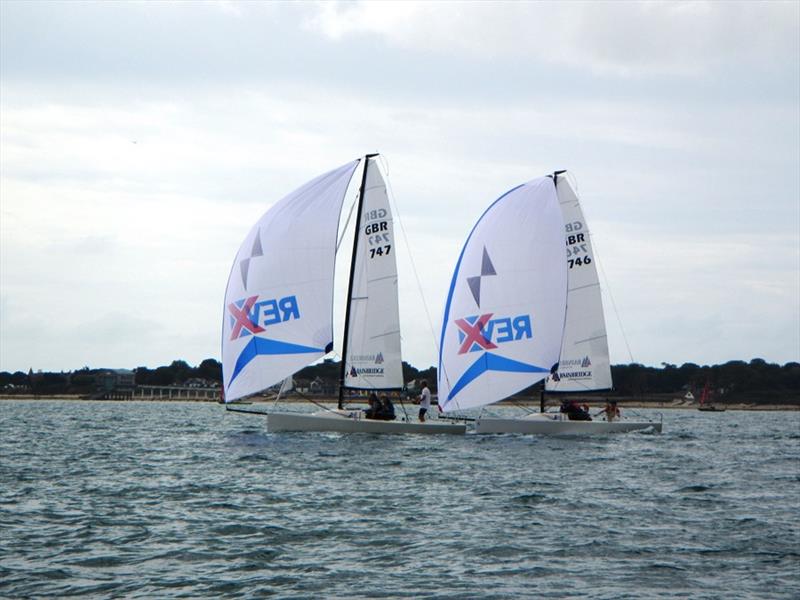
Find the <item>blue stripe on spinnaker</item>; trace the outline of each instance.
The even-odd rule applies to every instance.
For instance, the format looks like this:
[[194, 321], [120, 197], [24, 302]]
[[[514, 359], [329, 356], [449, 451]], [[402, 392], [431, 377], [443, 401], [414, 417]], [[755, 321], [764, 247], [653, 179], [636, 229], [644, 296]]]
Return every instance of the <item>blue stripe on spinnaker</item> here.
[[459, 392], [470, 383], [487, 371], [513, 372], [526, 373], [549, 373], [549, 369], [544, 368], [486, 352], [473, 363], [462, 375], [453, 387], [450, 392], [447, 399], [448, 402]]
[[233, 373], [228, 385], [230, 386], [239, 373], [255, 358], [260, 355], [279, 355], [292, 354], [315, 353], [324, 353], [323, 349], [299, 345], [280, 341], [254, 337], [248, 343], [244, 348], [237, 359]]

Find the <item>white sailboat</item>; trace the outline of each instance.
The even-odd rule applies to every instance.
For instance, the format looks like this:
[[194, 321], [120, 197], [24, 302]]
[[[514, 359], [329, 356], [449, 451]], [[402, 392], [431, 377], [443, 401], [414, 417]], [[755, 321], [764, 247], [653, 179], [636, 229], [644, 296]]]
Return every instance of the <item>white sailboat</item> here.
[[356, 169], [362, 164], [347, 296], [338, 409], [311, 413], [272, 411], [267, 416], [268, 431], [324, 431], [390, 433], [465, 433], [465, 425], [433, 422], [418, 423], [366, 419], [362, 410], [344, 408], [344, 389], [379, 391], [400, 390], [403, 385], [396, 267], [392, 217], [385, 184], [377, 162], [378, 155], [369, 155], [316, 178], [279, 201], [255, 224], [239, 249], [227, 284], [222, 336], [223, 375], [226, 403], [259, 392], [333, 351], [333, 313], [334, 273], [338, 228], [344, 197]]
[[[546, 391], [569, 392], [610, 389], [612, 384], [604, 317], [593, 251], [578, 198], [562, 171], [530, 182], [508, 192], [488, 208], [468, 238], [453, 277], [447, 303], [440, 347], [439, 404], [445, 412], [488, 405], [506, 398], [544, 379]], [[631, 420], [571, 420], [562, 412], [539, 412], [516, 418], [480, 417], [475, 422], [476, 433], [589, 434], [620, 432], [652, 428], [660, 432], [662, 423]]]

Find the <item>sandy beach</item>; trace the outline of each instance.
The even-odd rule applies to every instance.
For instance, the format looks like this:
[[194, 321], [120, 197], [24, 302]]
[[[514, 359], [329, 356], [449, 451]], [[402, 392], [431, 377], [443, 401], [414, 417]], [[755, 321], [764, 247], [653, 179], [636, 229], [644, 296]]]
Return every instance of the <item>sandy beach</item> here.
[[[55, 396], [35, 395], [7, 395], [0, 395], [0, 400], [37, 401], [130, 402], [216, 402], [216, 400], [187, 398], [143, 398], [137, 397], [130, 400], [95, 400], [76, 395], [59, 395]], [[652, 409], [696, 409], [699, 405], [695, 402], [679, 398], [651, 397], [643, 398], [631, 398], [617, 397], [616, 400], [621, 407]], [[726, 410], [757, 411], [800, 411], [800, 399], [796, 403], [778, 404], [762, 404], [755, 402], [716, 402], [717, 406]], [[326, 405], [337, 405], [336, 397], [309, 397], [289, 396], [281, 399], [281, 403], [302, 403], [313, 402]], [[601, 408], [605, 402], [605, 397], [598, 399], [597, 397], [589, 398], [574, 396], [573, 399], [592, 408]], [[539, 406], [539, 399], [517, 398], [498, 403], [504, 405]], [[270, 404], [274, 402], [274, 397], [254, 397], [247, 401], [256, 404]], [[557, 406], [559, 399], [549, 396], [547, 403], [548, 407]], [[362, 399], [352, 398], [347, 402], [358, 403]]]

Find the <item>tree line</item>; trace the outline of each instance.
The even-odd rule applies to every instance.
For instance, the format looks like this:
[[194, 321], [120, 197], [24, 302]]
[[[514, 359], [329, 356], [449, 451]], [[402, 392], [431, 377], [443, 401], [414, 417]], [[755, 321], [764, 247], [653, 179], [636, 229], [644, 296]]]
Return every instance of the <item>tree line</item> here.
[[[737, 360], [718, 365], [702, 366], [693, 363], [675, 364], [662, 363], [661, 367], [651, 367], [635, 363], [611, 366], [615, 388], [606, 395], [624, 397], [645, 397], [652, 394], [667, 394], [684, 395], [691, 391], [697, 398], [704, 387], [714, 395], [715, 401], [778, 403], [800, 403], [800, 363], [792, 362], [780, 365], [757, 358], [748, 362]], [[107, 373], [109, 369], [92, 369], [87, 367], [71, 372], [0, 372], [0, 390], [4, 393], [30, 393], [46, 395], [91, 393], [96, 385], [98, 374]], [[175, 360], [169, 365], [152, 369], [142, 366], [133, 369], [136, 385], [155, 385], [160, 386], [183, 385], [192, 380], [219, 385], [222, 380], [222, 367], [219, 361], [209, 358], [194, 367], [182, 360]], [[306, 367], [293, 376], [298, 382], [323, 381], [328, 388], [338, 385], [340, 373], [340, 362], [326, 359], [321, 363]], [[432, 391], [436, 392], [436, 368], [432, 366], [422, 370], [403, 362], [404, 381], [408, 382], [426, 379]], [[538, 395], [538, 387], [534, 386], [519, 395]]]
[[715, 401], [777, 403], [800, 403], [800, 363], [790, 362], [781, 366], [756, 357], [749, 362], [738, 360], [730, 361], [720, 365], [702, 366], [692, 363], [685, 363], [680, 366], [663, 362], [661, 368], [649, 367], [640, 364], [612, 365], [612, 373], [617, 394], [627, 396], [643, 396], [647, 394], [690, 392], [697, 398], [705, 387], [712, 394]]

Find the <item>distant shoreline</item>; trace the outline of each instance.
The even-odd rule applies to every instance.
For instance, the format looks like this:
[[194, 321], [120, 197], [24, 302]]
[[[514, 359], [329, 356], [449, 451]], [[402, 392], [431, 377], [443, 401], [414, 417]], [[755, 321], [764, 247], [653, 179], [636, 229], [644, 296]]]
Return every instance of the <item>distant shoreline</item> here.
[[[216, 400], [183, 398], [135, 398], [124, 400], [100, 400], [88, 399], [78, 395], [24, 395], [0, 395], [0, 401], [73, 401], [96, 402], [179, 402], [216, 403]], [[673, 409], [696, 410], [699, 406], [696, 402], [680, 399], [666, 400], [614, 397], [621, 408], [664, 409]], [[725, 403], [719, 402], [715, 405], [727, 411], [731, 410], [748, 411], [800, 411], [800, 403], [790, 404], [765, 404], [738, 402]], [[288, 397], [280, 399], [282, 403], [302, 403], [337, 404], [336, 398], [330, 397], [312, 398]], [[526, 399], [504, 400], [500, 405], [511, 406], [517, 405], [530, 406], [539, 406], [538, 400]], [[586, 404], [594, 409], [604, 406], [605, 398], [599, 400], [595, 398], [572, 398], [581, 404]], [[255, 404], [272, 404], [275, 398], [254, 398], [249, 401]], [[557, 399], [550, 397], [546, 407], [553, 407], [558, 405]], [[349, 399], [348, 402], [355, 403], [361, 402], [361, 399]]]

